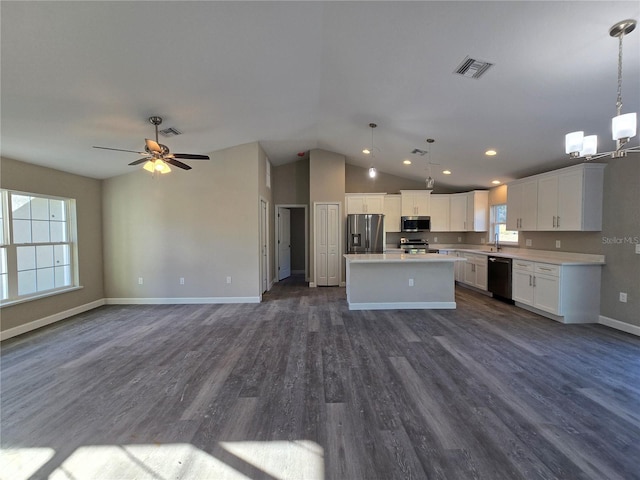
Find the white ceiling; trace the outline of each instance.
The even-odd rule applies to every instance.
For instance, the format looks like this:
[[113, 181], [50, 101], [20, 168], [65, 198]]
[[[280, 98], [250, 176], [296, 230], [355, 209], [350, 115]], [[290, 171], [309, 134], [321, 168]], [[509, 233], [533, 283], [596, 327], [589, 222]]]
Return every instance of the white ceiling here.
[[[607, 33], [612, 24], [627, 18], [640, 19], [640, 2], [481, 2], [92, 2], [1, 2], [1, 147], [3, 156], [101, 179], [132, 171], [127, 164], [139, 157], [133, 154], [92, 149], [92, 145], [141, 150], [154, 129], [146, 119], [154, 114], [164, 117], [163, 127], [177, 127], [184, 135], [160, 140], [174, 152], [205, 153], [258, 140], [275, 166], [296, 160], [298, 152], [319, 148], [346, 154], [348, 163], [368, 167], [372, 161], [360, 152], [371, 143], [370, 121], [374, 123], [375, 166], [381, 171], [416, 179], [425, 177], [427, 157], [411, 155], [413, 148], [427, 149], [426, 137], [436, 138], [430, 154], [438, 184], [456, 188], [489, 187], [492, 179], [505, 181], [571, 163], [564, 154], [564, 133], [580, 129], [599, 135], [601, 149], [611, 150], [610, 119], [615, 113], [618, 41]], [[640, 27], [624, 41], [624, 112], [640, 111]], [[496, 64], [478, 81], [451, 73], [467, 55]], [[198, 163], [192, 160], [193, 172], [178, 171], [178, 175], [197, 174]], [[496, 158], [483, 155], [490, 146], [498, 151]], [[415, 161], [409, 168], [401, 164], [406, 157]], [[454, 173], [448, 178], [439, 172], [446, 167]]]

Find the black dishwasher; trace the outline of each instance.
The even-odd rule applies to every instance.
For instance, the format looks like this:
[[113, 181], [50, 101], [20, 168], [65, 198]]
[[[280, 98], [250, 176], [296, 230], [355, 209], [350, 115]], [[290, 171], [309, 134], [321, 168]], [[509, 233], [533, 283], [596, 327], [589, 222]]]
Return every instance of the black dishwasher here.
[[493, 256], [488, 256], [488, 290], [496, 297], [511, 301], [512, 299], [512, 259], [503, 257]]

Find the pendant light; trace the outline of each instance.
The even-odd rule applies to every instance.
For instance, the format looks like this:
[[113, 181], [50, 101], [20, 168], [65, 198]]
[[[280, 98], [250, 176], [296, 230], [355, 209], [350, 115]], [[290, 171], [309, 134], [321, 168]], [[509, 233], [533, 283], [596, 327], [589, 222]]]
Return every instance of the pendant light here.
[[371, 155], [371, 165], [368, 171], [369, 177], [373, 179], [377, 176], [377, 170], [373, 164], [374, 160], [374, 147], [373, 134], [374, 130], [378, 125], [374, 123], [369, 123], [369, 127], [371, 128], [371, 145], [369, 149], [363, 149], [363, 153]]
[[619, 22], [612, 26], [609, 31], [610, 36], [617, 37], [619, 41], [618, 50], [618, 74], [616, 112], [616, 116], [612, 118], [612, 139], [616, 141], [616, 150], [597, 154], [597, 135], [585, 136], [583, 131], [571, 132], [565, 136], [565, 151], [572, 158], [584, 157], [589, 160], [605, 157], [617, 158], [626, 157], [628, 152], [640, 152], [640, 146], [622, 148], [637, 134], [637, 112], [622, 114], [622, 70], [623, 48], [623, 37], [634, 30], [637, 22], [631, 18]]
[[433, 143], [435, 143], [435, 139], [429, 138], [425, 140], [430, 146], [428, 151], [427, 176], [425, 180], [427, 190], [432, 191], [435, 185], [435, 179], [431, 175], [431, 164], [432, 166], [431, 157], [431, 152]]

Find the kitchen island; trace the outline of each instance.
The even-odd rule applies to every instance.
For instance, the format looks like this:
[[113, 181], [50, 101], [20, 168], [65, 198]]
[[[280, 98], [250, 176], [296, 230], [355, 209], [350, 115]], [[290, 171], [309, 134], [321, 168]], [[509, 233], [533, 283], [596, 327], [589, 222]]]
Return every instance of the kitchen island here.
[[456, 261], [465, 261], [465, 259], [436, 254], [424, 254], [416, 255], [392, 253], [393, 254], [345, 254], [346, 264], [346, 285], [347, 300], [350, 310], [415, 309], [456, 309], [455, 295], [454, 266]]

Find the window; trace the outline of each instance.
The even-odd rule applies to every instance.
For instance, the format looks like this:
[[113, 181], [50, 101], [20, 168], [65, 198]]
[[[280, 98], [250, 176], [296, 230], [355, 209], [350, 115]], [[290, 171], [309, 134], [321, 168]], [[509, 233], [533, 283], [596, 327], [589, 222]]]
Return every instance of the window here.
[[507, 204], [500, 204], [491, 206], [491, 236], [490, 240], [491, 242], [495, 241], [496, 233], [498, 236], [499, 243], [510, 244], [518, 244], [518, 232], [516, 231], [507, 230], [506, 226], [507, 210]]
[[19, 300], [65, 289], [77, 285], [77, 278], [75, 238], [76, 234], [75, 215], [75, 201], [71, 199], [51, 197], [26, 193], [1, 190], [0, 195], [0, 209], [2, 213], [0, 220], [0, 282], [0, 300], [5, 302]]

